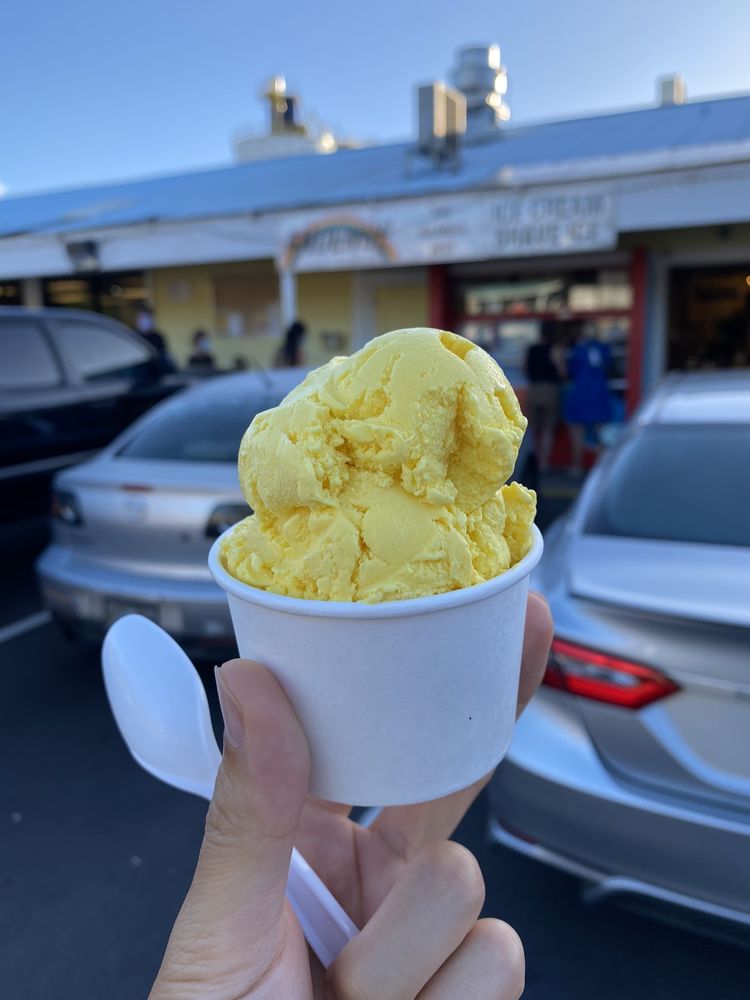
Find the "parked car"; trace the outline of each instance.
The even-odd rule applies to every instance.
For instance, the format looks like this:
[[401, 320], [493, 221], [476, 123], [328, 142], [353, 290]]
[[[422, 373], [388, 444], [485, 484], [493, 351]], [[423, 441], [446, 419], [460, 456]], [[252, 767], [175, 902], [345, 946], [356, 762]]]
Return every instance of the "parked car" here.
[[57, 474], [53, 491], [53, 540], [36, 565], [45, 603], [66, 631], [98, 641], [110, 623], [130, 610], [156, 620], [198, 658], [234, 652], [233, 635], [226, 600], [208, 573], [207, 556], [212, 541], [226, 528], [249, 513], [238, 483], [236, 460], [241, 436], [255, 414], [278, 403], [305, 375], [302, 369], [217, 376], [165, 401], [146, 414], [93, 459]]
[[730, 922], [733, 929], [750, 927], [750, 448], [750, 372], [671, 376], [645, 405], [590, 476], [573, 510], [551, 528], [532, 586], [548, 597], [555, 623], [555, 638], [543, 687], [520, 721], [510, 752], [490, 784], [491, 833], [496, 842], [584, 879], [588, 900], [620, 897], [693, 923]]
[[105, 315], [66, 309], [30, 309], [8, 306], [0, 308], [0, 485], [4, 510], [11, 506], [20, 489], [36, 484], [43, 488], [57, 469], [77, 461], [111, 441], [134, 418], [185, 383], [180, 377], [161, 377], [155, 352], [142, 337]]

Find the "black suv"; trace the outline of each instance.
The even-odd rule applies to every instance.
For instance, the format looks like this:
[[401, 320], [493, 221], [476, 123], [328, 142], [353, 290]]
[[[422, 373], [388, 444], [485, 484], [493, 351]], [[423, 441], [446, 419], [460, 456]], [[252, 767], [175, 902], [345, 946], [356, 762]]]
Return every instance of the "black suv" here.
[[162, 377], [156, 353], [141, 337], [113, 319], [99, 314], [67, 309], [40, 309], [6, 306], [0, 308], [0, 497], [4, 514], [10, 513], [31, 494], [38, 499], [55, 471], [105, 445], [137, 416], [183, 384], [179, 376]]

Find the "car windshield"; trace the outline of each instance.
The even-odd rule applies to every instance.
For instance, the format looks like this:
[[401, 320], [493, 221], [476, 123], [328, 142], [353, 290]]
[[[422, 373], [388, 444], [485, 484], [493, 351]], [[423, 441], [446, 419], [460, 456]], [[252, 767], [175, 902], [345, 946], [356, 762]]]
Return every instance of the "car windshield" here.
[[233, 393], [222, 399], [216, 392], [181, 399], [168, 406], [154, 419], [147, 422], [118, 452], [120, 457], [192, 462], [236, 463], [239, 444], [244, 432], [256, 413], [278, 403], [281, 397], [259, 398], [257, 393], [251, 398], [243, 400]]
[[628, 440], [617, 453], [585, 522], [585, 533], [592, 534], [722, 545], [750, 546], [750, 425], [659, 425], [648, 427]]

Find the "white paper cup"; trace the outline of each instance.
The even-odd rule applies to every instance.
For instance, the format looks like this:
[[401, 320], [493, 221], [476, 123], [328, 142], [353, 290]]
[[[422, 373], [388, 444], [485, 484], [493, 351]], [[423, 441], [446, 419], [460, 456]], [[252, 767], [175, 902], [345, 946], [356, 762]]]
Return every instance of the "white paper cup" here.
[[211, 573], [228, 598], [240, 655], [267, 665], [282, 684], [304, 727], [312, 753], [311, 795], [336, 802], [365, 805], [406, 804], [429, 800], [468, 786], [494, 768], [508, 749], [514, 724], [529, 575], [542, 555], [542, 537], [534, 526], [532, 548], [520, 563], [498, 577], [479, 585], [433, 596], [374, 604], [296, 599], [254, 588], [237, 580], [225, 570], [218, 556], [223, 539], [232, 529], [214, 543], [208, 559]]

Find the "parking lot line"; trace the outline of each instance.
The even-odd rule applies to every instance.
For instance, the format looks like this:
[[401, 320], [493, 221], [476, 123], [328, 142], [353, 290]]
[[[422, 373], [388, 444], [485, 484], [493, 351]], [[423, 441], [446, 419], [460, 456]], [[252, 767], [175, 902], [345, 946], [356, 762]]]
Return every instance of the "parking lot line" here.
[[46, 624], [52, 620], [52, 614], [47, 610], [42, 610], [19, 620], [9, 625], [0, 628], [0, 644], [9, 641]]

